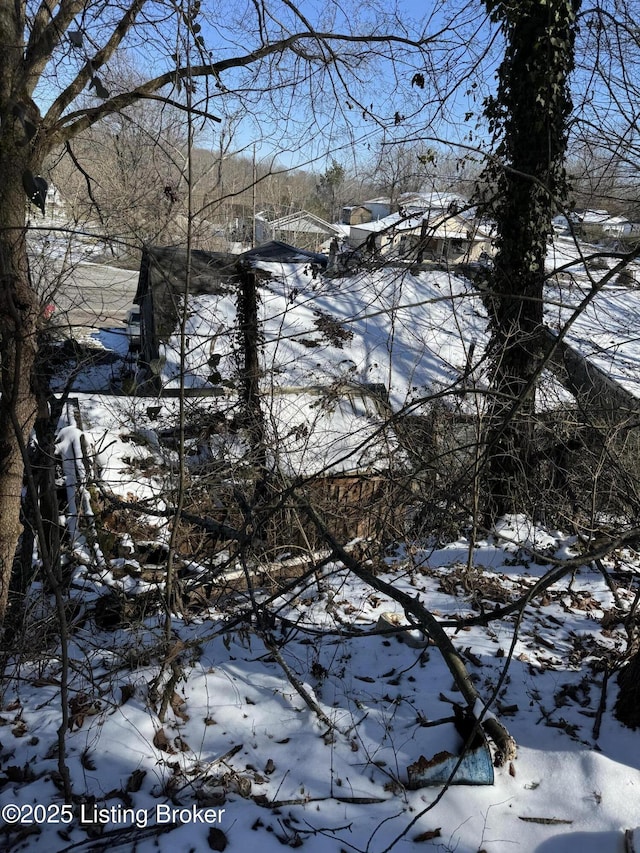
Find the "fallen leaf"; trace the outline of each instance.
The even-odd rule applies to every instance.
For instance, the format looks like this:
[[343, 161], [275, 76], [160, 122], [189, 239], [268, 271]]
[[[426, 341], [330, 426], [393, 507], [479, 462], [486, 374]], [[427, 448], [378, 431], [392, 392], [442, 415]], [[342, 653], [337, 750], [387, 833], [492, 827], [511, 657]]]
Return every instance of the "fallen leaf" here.
[[431, 840], [435, 838], [441, 837], [441, 828], [436, 828], [436, 829], [428, 831], [421, 833], [414, 837], [414, 842], [422, 842]]
[[223, 851], [226, 849], [228, 842], [227, 838], [224, 832], [218, 828], [212, 827], [209, 832], [208, 839], [208, 843], [211, 850], [216, 851]]
[[26, 723], [22, 720], [17, 720], [14, 726], [11, 731], [14, 737], [19, 738], [24, 736], [27, 732], [27, 727]]
[[123, 705], [130, 699], [135, 695], [135, 687], [131, 684], [126, 684], [121, 687], [121, 700], [120, 704]]
[[155, 734], [153, 739], [153, 743], [156, 748], [170, 754], [175, 754], [176, 751], [171, 744], [164, 731], [161, 727]]
[[573, 820], [569, 820], [553, 818], [538, 817], [534, 817], [518, 816], [520, 820], [528, 822], [546, 825], [562, 825], [564, 824], [569, 825], [573, 823]]
[[94, 771], [96, 770], [96, 766], [94, 762], [88, 749], [85, 749], [81, 754], [81, 763], [83, 768], [87, 770]]
[[127, 782], [125, 790], [132, 793], [138, 792], [146, 775], [146, 770], [136, 769], [132, 773]]
[[170, 703], [175, 715], [181, 718], [185, 722], [190, 719], [189, 715], [183, 710], [183, 706], [186, 704], [186, 700], [174, 691]]

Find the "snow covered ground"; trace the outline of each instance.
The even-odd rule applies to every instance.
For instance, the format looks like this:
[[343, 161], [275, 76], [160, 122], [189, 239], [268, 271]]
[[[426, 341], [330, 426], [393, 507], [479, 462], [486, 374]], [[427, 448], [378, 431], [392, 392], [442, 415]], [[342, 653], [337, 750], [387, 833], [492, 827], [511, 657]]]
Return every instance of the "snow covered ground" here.
[[[167, 656], [159, 616], [150, 614], [131, 626], [108, 631], [97, 627], [90, 613], [92, 598], [105, 592], [98, 573], [78, 568], [71, 593], [79, 605], [72, 619], [66, 759], [75, 796], [71, 810], [64, 810], [57, 761], [61, 662], [56, 633], [43, 623], [38, 647], [19, 651], [6, 670], [0, 715], [2, 849], [17, 850], [246, 850], [280, 851], [284, 845], [315, 851], [455, 850], [464, 853], [623, 851], [623, 833], [640, 825], [640, 752], [637, 733], [620, 727], [611, 713], [618, 687], [610, 672], [627, 644], [621, 621], [638, 590], [637, 554], [628, 550], [615, 562], [618, 610], [610, 589], [592, 566], [562, 579], [526, 607], [520, 625], [513, 614], [484, 626], [471, 623], [449, 633], [464, 659], [481, 696], [518, 741], [518, 759], [496, 770], [493, 786], [407, 789], [407, 766], [446, 749], [457, 753], [462, 743], [452, 724], [452, 701], [462, 701], [435, 645], [415, 648], [375, 629], [381, 614], [395, 611], [406, 625], [399, 606], [333, 562], [277, 595], [255, 592], [275, 618], [259, 627], [247, 596], [238, 589], [200, 612], [174, 618]], [[523, 547], [495, 537], [472, 547], [473, 569], [466, 569], [470, 545], [464, 538], [441, 548], [414, 548], [389, 555], [381, 577], [419, 600], [442, 620], [470, 619], [523, 596], [549, 567], [528, 551], [564, 557], [576, 548], [575, 541], [534, 529]], [[171, 660], [163, 676], [159, 664]], [[37, 620], [37, 596], [31, 618]]]
[[[640, 555], [629, 546], [601, 562], [609, 581], [593, 562], [573, 570], [529, 600], [531, 588], [561, 561], [582, 552], [578, 538], [508, 518], [491, 537], [471, 541], [463, 536], [449, 543], [405, 542], [382, 555], [361, 543], [353, 554], [396, 590], [415, 598], [444, 624], [488, 712], [504, 722], [518, 744], [517, 758], [496, 769], [492, 785], [408, 788], [408, 766], [446, 750], [457, 755], [463, 743], [453, 723], [453, 703], [465, 704], [436, 646], [408, 623], [399, 602], [364, 582], [334, 559], [275, 586], [259, 581], [250, 595], [234, 561], [229, 581], [183, 554], [177, 566], [184, 602], [173, 613], [168, 636], [156, 593], [163, 593], [163, 574], [132, 548], [143, 527], [154, 545], [167, 539], [160, 517], [136, 514], [115, 553], [99, 553], [79, 528], [71, 569], [68, 696], [62, 691], [63, 657], [48, 590], [37, 583], [30, 595], [26, 621], [29, 646], [17, 644], [4, 672], [0, 705], [0, 851], [180, 850], [279, 851], [288, 847], [323, 853], [432, 850], [465, 853], [596, 853], [640, 849], [640, 737], [612, 715], [618, 690], [616, 673], [628, 648], [624, 620], [638, 599]], [[267, 353], [292, 374], [337, 369], [326, 340], [314, 348], [299, 343], [300, 336], [318, 335], [316, 307], [338, 318], [354, 335], [343, 342], [358, 381], [387, 381], [392, 401], [400, 406], [438, 381], [445, 388], [465, 371], [470, 331], [481, 341], [485, 325], [478, 299], [457, 291], [461, 280], [405, 276], [400, 302], [383, 278], [373, 280], [368, 304], [365, 291], [296, 293], [308, 314], [306, 327], [288, 327], [292, 292], [273, 287], [266, 307], [287, 334], [277, 346], [269, 328]], [[74, 388], [97, 471], [114, 494], [133, 503], [153, 499], [155, 508], [175, 464], [174, 452], [158, 444], [159, 423], [172, 417], [176, 401], [108, 395], [117, 364], [107, 358], [81, 373]], [[63, 734], [73, 800], [65, 805], [59, 762], [60, 725]], [[124, 362], [120, 336], [101, 332], [92, 338]], [[111, 620], [112, 590], [128, 593], [128, 609]], [[78, 453], [80, 432], [71, 428], [60, 437], [69, 453]], [[381, 616], [392, 613], [409, 633], [385, 631]], [[439, 312], [453, 308], [460, 325], [456, 334]], [[430, 311], [423, 329], [416, 321], [416, 307]], [[522, 607], [502, 615], [501, 610], [520, 600]], [[616, 312], [624, 318], [629, 290]], [[284, 551], [268, 568], [287, 563]], [[185, 605], [194, 589], [202, 595]]]

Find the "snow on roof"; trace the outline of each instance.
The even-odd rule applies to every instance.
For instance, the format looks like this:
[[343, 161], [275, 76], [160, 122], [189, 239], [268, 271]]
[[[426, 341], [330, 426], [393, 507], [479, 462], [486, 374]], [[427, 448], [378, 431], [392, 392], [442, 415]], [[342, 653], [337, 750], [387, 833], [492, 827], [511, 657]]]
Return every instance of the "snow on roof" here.
[[[640, 291], [633, 282], [640, 278], [640, 266], [632, 261], [625, 268], [631, 279], [621, 284], [616, 276], [594, 296], [568, 330], [565, 341], [634, 397], [640, 398]], [[581, 253], [582, 247], [569, 238], [557, 238], [549, 249], [546, 268], [550, 272], [555, 268], [562, 268], [564, 272], [559, 281], [549, 278], [547, 289], [546, 322], [553, 331], [563, 327], [577, 306], [615, 263], [615, 259], [598, 258], [599, 266], [595, 268]]]
[[359, 207], [369, 205], [390, 205], [392, 200], [388, 197], [377, 197], [377, 198], [365, 200], [361, 204], [355, 205]]
[[336, 228], [331, 223], [307, 211], [301, 210], [283, 216], [268, 223], [272, 230], [289, 230], [298, 232], [321, 233], [333, 232]]
[[291, 476], [308, 476], [319, 474], [375, 473], [389, 469], [390, 448], [394, 450], [394, 461], [398, 464], [400, 452], [395, 437], [382, 429], [381, 415], [373, 398], [357, 389], [349, 391], [327, 388], [314, 391], [295, 391], [273, 395], [268, 404], [267, 430], [270, 434], [269, 446], [273, 449], [274, 459], [278, 469]]
[[588, 209], [583, 211], [579, 214], [580, 220], [583, 224], [595, 224], [600, 225], [609, 219], [610, 216], [607, 210], [590, 210]]
[[405, 231], [415, 231], [421, 228], [426, 221], [429, 237], [437, 239], [485, 239], [489, 236], [486, 228], [473, 225], [457, 214], [443, 216], [442, 214], [432, 217], [429, 210], [415, 215], [411, 215], [396, 213], [375, 221], [360, 224], [350, 227], [360, 232], [379, 233], [386, 231], [400, 232]]
[[[610, 379], [619, 384], [634, 397], [640, 399], [640, 337], [638, 333], [640, 326], [640, 290], [612, 285], [603, 288], [585, 308], [570, 328], [565, 338], [566, 342], [597, 367]], [[560, 287], [556, 288], [563, 307], [547, 306], [547, 314], [553, 328], [560, 328], [568, 319], [572, 311], [584, 297], [587, 291], [585, 287]]]
[[[259, 289], [264, 339], [262, 354], [266, 387], [303, 389], [313, 386], [381, 384], [388, 389], [390, 405], [396, 411], [428, 392], [455, 386], [466, 364], [468, 345], [473, 341], [484, 341], [486, 321], [480, 298], [463, 279], [444, 272], [422, 272], [416, 275], [393, 269], [382, 269], [341, 279], [325, 280], [315, 277], [301, 265], [264, 264], [260, 267], [273, 273], [270, 281]], [[212, 351], [222, 354], [217, 370], [228, 379], [233, 371], [232, 339], [236, 311], [235, 300], [225, 295], [203, 295], [190, 300], [191, 308], [187, 329], [186, 380], [190, 385], [207, 387], [212, 370], [209, 361]], [[165, 360], [163, 383], [176, 384], [180, 369], [178, 338], [175, 334], [163, 347]]]
[[427, 210], [432, 209], [447, 210], [453, 205], [459, 208], [468, 207], [468, 201], [462, 197], [453, 193], [437, 191], [428, 191], [412, 192], [401, 194], [398, 200], [401, 207], [421, 207]]

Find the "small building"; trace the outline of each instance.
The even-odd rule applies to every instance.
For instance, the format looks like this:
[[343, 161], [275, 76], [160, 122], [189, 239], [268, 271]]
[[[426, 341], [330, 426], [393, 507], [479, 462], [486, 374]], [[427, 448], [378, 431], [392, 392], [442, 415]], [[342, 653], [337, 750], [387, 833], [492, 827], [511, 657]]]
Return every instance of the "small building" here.
[[147, 366], [151, 374], [158, 375], [161, 344], [167, 341], [176, 327], [180, 303], [186, 292], [191, 299], [205, 295], [213, 296], [228, 303], [234, 303], [242, 270], [260, 263], [300, 264], [313, 269], [326, 268], [328, 261], [326, 256], [276, 241], [270, 242], [240, 254], [192, 250], [188, 266], [186, 249], [177, 247], [149, 247], [144, 250], [134, 303], [140, 308], [140, 361]]
[[619, 238], [631, 235], [633, 232], [633, 225], [629, 220], [624, 217], [618, 216], [612, 216], [605, 220], [602, 224], [603, 233], [608, 236]]
[[390, 198], [380, 197], [362, 202], [361, 206], [370, 212], [371, 216], [369, 221], [373, 221], [385, 218], [393, 212], [392, 202]]
[[344, 225], [351, 226], [360, 224], [372, 221], [373, 217], [371, 210], [364, 205], [356, 205], [352, 206], [347, 206], [342, 209], [341, 221]]
[[320, 252], [324, 244], [328, 243], [333, 237], [342, 237], [342, 230], [319, 217], [307, 211], [301, 210], [273, 220], [268, 220], [264, 213], [256, 214], [256, 241], [259, 245], [266, 242], [275, 241], [283, 242], [309, 251]]
[[234, 293], [238, 275], [237, 266], [238, 256], [228, 253], [208, 252], [200, 250], [191, 250], [189, 266], [187, 262], [187, 250], [179, 247], [151, 247], [144, 250], [134, 303], [140, 307], [140, 360], [153, 373], [159, 358], [161, 341], [166, 340], [175, 328], [180, 301], [187, 291], [192, 297], [204, 294], [229, 294]]

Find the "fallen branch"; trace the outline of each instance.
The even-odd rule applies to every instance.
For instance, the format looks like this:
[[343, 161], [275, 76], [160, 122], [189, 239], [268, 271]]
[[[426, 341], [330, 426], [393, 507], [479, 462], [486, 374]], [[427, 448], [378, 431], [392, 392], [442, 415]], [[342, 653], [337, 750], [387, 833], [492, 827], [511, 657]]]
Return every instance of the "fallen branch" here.
[[[422, 628], [431, 638], [437, 646], [447, 666], [474, 716], [477, 705], [485, 706], [468, 673], [462, 658], [438, 621], [418, 600], [397, 589], [374, 575], [353, 558], [328, 530], [314, 509], [306, 502], [301, 506], [320, 534], [331, 548], [335, 556], [352, 572], [371, 586], [389, 596], [403, 607], [407, 616], [411, 615], [416, 621], [416, 627]], [[479, 721], [496, 746], [497, 752], [495, 759], [496, 766], [501, 766], [517, 757], [515, 741], [504, 726], [494, 717], [487, 717]]]
[[265, 645], [269, 652], [282, 669], [290, 683], [309, 708], [328, 729], [330, 731], [338, 731], [342, 734], [337, 726], [332, 722], [319, 705], [308, 692], [300, 680], [290, 668], [283, 658], [276, 646], [270, 643], [264, 636], [263, 639]]
[[265, 795], [259, 795], [252, 798], [258, 806], [274, 809], [286, 807], [294, 805], [305, 805], [309, 803], [334, 801], [343, 803], [360, 805], [365, 804], [379, 804], [389, 801], [385, 798], [371, 797], [345, 796], [343, 797], [336, 796], [322, 797], [302, 797], [284, 800], [269, 801]]

